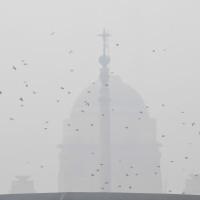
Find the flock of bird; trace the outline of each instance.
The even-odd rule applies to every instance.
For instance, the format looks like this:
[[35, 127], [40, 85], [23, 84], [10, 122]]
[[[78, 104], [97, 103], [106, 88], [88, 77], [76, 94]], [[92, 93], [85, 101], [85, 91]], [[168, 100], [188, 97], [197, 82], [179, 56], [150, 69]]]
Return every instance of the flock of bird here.
[[[101, 171], [101, 169], [104, 165], [105, 164], [101, 163], [99, 164], [100, 168], [97, 168], [95, 174], [94, 172], [90, 174], [91, 177], [95, 177], [97, 172], [98, 175]], [[24, 107], [25, 99], [22, 95], [18, 99], [19, 102], [21, 107]], [[48, 129], [49, 122], [47, 119], [44, 123], [44, 131], [47, 131]], [[82, 103], [87, 107], [88, 107], [92, 104], [87, 100], [86, 100]], [[27, 61], [23, 60], [21, 60], [21, 64], [24, 66], [28, 66], [29, 65]], [[29, 83], [28, 81], [24, 81], [24, 87], [29, 88]], [[19, 69], [14, 65], [13, 64], [12, 69], [13, 71], [17, 71]], [[74, 73], [76, 69], [72, 68], [68, 70], [70, 73]], [[72, 50], [67, 50], [68, 54], [70, 55], [74, 53], [74, 51]], [[167, 106], [163, 103], [161, 103], [160, 106], [161, 108], [165, 108]], [[161, 138], [164, 139], [168, 136], [165, 134], [161, 134]], [[59, 89], [63, 91], [65, 90], [65, 87], [61, 85]], [[193, 127], [196, 126], [196, 122], [191, 122], [191, 126]], [[131, 185], [129, 185], [127, 189], [132, 190], [134, 187]], [[10, 121], [14, 121], [15, 119], [15, 118], [11, 116], [9, 119]], [[44, 169], [45, 166], [42, 163], [39, 168]], [[123, 186], [122, 184], [118, 184], [117, 186], [118, 188], [122, 188]], [[33, 95], [37, 95], [37, 93], [34, 89], [32, 92]], [[129, 177], [130, 175], [129, 173], [125, 173], [125, 177]], [[69, 95], [72, 94], [72, 91], [67, 91], [68, 96]], [[52, 36], [53, 36], [57, 33], [53, 32], [49, 34]], [[156, 53], [158, 51], [154, 49], [153, 48], [152, 53]], [[138, 111], [141, 116], [144, 112], [145, 111], [143, 111]], [[137, 172], [136, 171], [135, 176], [139, 176], [141, 174]], [[60, 99], [56, 99], [56, 103], [60, 103]], [[189, 156], [185, 156], [184, 159], [187, 160], [189, 159]], [[172, 160], [169, 160], [170, 163], [174, 163], [176, 161]], [[116, 47], [118, 47], [121, 45], [118, 43], [116, 43]], [[129, 130], [129, 126], [125, 126], [124, 128]], [[134, 169], [134, 166], [132, 165], [131, 164], [130, 169]], [[156, 170], [154, 173], [157, 177], [158, 173]], [[91, 152], [91, 155], [94, 156], [95, 154], [95, 152]], [[82, 109], [81, 112], [84, 113], [85, 113], [85, 109]], [[79, 128], [76, 128], [75, 131], [78, 132], [79, 132]], [[92, 92], [89, 90], [86, 92], [89, 94]], [[0, 91], [0, 95], [3, 95], [3, 91]], [[183, 126], [184, 124], [185, 126], [186, 122], [182, 122], [181, 122]], [[151, 107], [147, 106], [144, 108], [148, 109]], [[181, 114], [183, 114], [186, 112], [182, 111], [181, 110]], [[90, 126], [94, 126], [94, 123], [91, 123]], [[155, 167], [160, 168], [160, 164]], [[106, 181], [105, 182], [106, 185], [110, 183]], [[104, 190], [104, 187], [101, 187], [101, 190]], [[167, 191], [171, 193], [173, 191], [171, 190]], [[166, 51], [166, 49], [162, 49], [162, 51]], [[139, 117], [138, 120], [141, 120], [141, 117]], [[71, 124], [68, 124], [68, 126], [71, 126]], [[200, 136], [200, 131], [198, 133]], [[111, 110], [114, 111], [114, 108]], [[93, 84], [95, 84], [94, 81]], [[104, 114], [101, 115], [104, 116]]]

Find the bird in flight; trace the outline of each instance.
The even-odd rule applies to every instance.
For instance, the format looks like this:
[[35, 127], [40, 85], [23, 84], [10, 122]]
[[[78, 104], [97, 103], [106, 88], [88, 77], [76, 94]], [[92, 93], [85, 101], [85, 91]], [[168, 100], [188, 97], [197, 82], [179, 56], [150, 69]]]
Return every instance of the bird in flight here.
[[12, 68], [13, 70], [17, 70], [17, 69], [13, 64]]

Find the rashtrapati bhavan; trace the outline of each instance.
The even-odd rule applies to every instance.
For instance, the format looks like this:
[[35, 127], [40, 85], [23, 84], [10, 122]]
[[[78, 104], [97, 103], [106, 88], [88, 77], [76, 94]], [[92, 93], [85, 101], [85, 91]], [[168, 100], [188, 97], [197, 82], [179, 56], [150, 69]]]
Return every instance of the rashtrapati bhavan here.
[[110, 58], [108, 52], [108, 39], [110, 35], [105, 31], [99, 35], [103, 40], [103, 52], [99, 59], [99, 62], [101, 66], [98, 80], [90, 85], [82, 92], [73, 107], [70, 117], [63, 122], [63, 141], [61, 145], [60, 160], [60, 167], [58, 176], [59, 192], [120, 192], [143, 193], [161, 193], [162, 189], [160, 167], [160, 158], [159, 145], [156, 139], [156, 121], [149, 116], [148, 109], [140, 95], [132, 88], [123, 82], [120, 77], [110, 73], [109, 68]]

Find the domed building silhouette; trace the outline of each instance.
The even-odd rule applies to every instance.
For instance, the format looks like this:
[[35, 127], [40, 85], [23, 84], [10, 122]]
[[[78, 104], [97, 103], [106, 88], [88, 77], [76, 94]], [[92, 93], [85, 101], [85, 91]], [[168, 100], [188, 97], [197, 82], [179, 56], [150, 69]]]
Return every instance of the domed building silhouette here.
[[98, 59], [101, 66], [99, 79], [83, 91], [73, 106], [70, 118], [65, 120], [63, 126], [63, 143], [61, 144], [60, 161], [60, 167], [58, 181], [59, 192], [126, 192], [149, 193], [162, 193], [161, 183], [159, 143], [156, 140], [156, 125], [155, 120], [150, 117], [148, 113], [148, 108], [139, 94], [129, 86], [123, 82], [119, 76], [111, 75], [108, 66], [110, 59], [107, 52], [107, 38], [110, 36], [105, 31], [100, 35], [103, 39], [103, 55]]

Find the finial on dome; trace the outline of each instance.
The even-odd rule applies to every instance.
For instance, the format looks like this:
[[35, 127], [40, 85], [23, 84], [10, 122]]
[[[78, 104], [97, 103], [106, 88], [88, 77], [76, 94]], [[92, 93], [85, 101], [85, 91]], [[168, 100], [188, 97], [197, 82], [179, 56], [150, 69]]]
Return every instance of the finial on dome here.
[[110, 37], [110, 34], [106, 32], [105, 28], [102, 33], [102, 34], [97, 35], [100, 37], [102, 37], [103, 41], [103, 54], [100, 56], [99, 61], [102, 66], [106, 66], [108, 63], [109, 65], [110, 59], [111, 58], [107, 55], [105, 54], [107, 54], [108, 46], [107, 38]]

